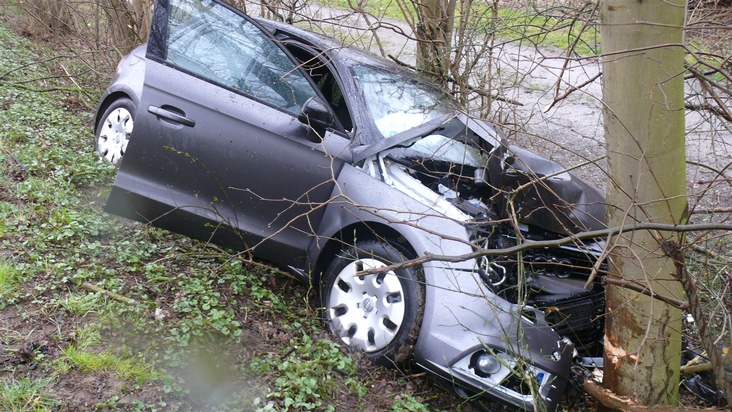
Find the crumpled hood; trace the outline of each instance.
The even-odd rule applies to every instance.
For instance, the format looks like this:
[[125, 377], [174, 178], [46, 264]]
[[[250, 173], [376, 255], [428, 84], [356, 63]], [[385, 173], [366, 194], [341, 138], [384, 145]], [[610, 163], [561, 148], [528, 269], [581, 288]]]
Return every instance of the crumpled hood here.
[[356, 163], [369, 157], [394, 147], [407, 144], [422, 137], [434, 134], [442, 135], [449, 138], [453, 138], [458, 134], [465, 131], [467, 129], [472, 131], [483, 139], [487, 141], [490, 146], [495, 147], [503, 140], [501, 136], [490, 123], [481, 119], [475, 119], [461, 113], [456, 113], [451, 115], [439, 117], [423, 124], [372, 144], [361, 145], [353, 148], [353, 159]]
[[429, 122], [373, 144], [360, 146], [354, 150], [354, 161], [358, 162], [378, 154], [383, 154], [401, 163], [411, 164], [415, 175], [421, 176], [421, 182], [435, 192], [450, 198], [453, 204], [467, 214], [474, 216], [489, 209], [506, 218], [513, 210], [517, 213], [520, 222], [562, 235], [605, 228], [605, 197], [595, 189], [565, 170], [562, 166], [518, 146], [505, 144], [502, 134], [488, 122], [458, 114]]
[[[599, 191], [565, 170], [562, 166], [520, 147], [511, 144], [501, 158], [493, 157], [489, 169], [491, 185], [505, 193], [519, 189], [513, 199], [513, 208], [518, 215], [521, 222], [534, 225], [547, 230], [564, 235], [592, 230], [606, 229], [605, 208], [605, 198]], [[503, 195], [504, 208], [508, 208], [508, 197]]]

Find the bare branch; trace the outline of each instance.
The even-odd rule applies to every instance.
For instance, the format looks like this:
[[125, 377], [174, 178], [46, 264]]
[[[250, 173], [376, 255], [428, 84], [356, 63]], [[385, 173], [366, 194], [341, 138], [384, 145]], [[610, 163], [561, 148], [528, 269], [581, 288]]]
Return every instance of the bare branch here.
[[602, 239], [624, 233], [638, 231], [694, 232], [699, 231], [732, 231], [732, 224], [716, 223], [686, 224], [682, 225], [643, 222], [637, 224], [599, 230], [583, 232], [553, 240], [529, 241], [507, 248], [495, 249], [487, 249], [476, 247], [474, 252], [454, 256], [448, 255], [426, 254], [422, 257], [374, 269], [363, 270], [355, 274], [359, 276], [378, 273], [409, 267], [417, 266], [431, 261], [452, 262], [462, 262], [475, 259], [484, 256], [499, 256], [510, 255], [530, 250], [557, 247], [572, 244], [578, 244], [581, 240]]
[[644, 286], [634, 281], [624, 279], [620, 279], [609, 277], [603, 279], [604, 283], [625, 288], [653, 298], [683, 310], [689, 309], [689, 303], [655, 293], [649, 286]]

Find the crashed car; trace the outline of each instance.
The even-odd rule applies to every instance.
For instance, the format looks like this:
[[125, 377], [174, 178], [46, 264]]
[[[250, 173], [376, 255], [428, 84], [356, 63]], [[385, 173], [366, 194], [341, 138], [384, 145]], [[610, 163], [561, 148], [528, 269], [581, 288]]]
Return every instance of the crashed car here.
[[533, 248], [534, 244], [604, 227], [604, 199], [597, 191], [552, 162], [506, 142], [502, 134], [487, 121], [471, 118], [444, 92], [415, 73], [360, 50], [291, 26], [253, 18], [217, 0], [156, 0], [149, 42], [123, 58], [99, 105], [94, 127], [99, 154], [120, 167], [106, 206], [108, 212], [252, 254], [290, 272], [318, 289], [328, 329], [345, 345], [364, 352], [369, 359], [382, 364], [410, 363], [440, 378], [464, 397], [489, 396], [523, 408], [556, 409], [560, 404], [577, 350], [590, 354], [597, 349], [603, 333], [604, 290], [590, 275], [601, 251], [601, 240]]

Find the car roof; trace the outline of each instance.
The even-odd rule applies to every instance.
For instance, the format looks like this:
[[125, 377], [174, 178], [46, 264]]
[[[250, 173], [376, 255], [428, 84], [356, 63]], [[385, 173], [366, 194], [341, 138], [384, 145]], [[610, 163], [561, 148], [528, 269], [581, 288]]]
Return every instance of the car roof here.
[[[330, 57], [345, 61], [345, 63], [361, 63], [380, 67], [391, 70], [407, 71], [392, 61], [381, 57], [375, 54], [339, 40], [316, 33], [288, 24], [261, 18], [253, 18], [266, 29], [276, 38], [284, 38], [292, 39], [311, 46], [319, 50], [327, 53]], [[337, 50], [337, 53], [328, 51]]]

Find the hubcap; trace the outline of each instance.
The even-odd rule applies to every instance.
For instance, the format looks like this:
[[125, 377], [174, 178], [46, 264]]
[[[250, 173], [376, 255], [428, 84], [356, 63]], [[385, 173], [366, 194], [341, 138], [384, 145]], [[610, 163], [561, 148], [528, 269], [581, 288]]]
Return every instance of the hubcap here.
[[369, 297], [364, 300], [362, 305], [364, 313], [365, 313], [364, 316], [367, 316], [369, 312], [370, 312], [374, 309], [375, 305], [374, 301], [375, 297]]
[[394, 339], [404, 320], [406, 307], [403, 288], [398, 276], [392, 271], [370, 275], [356, 276], [356, 272], [384, 267], [386, 264], [376, 259], [361, 259], [350, 263], [340, 272], [332, 286], [327, 308], [335, 333], [348, 345], [359, 348], [367, 352], [373, 352], [384, 348]]
[[97, 144], [100, 153], [106, 160], [115, 165], [119, 164], [126, 150], [133, 127], [133, 123], [132, 114], [123, 106], [112, 111], [106, 118], [101, 126]]

